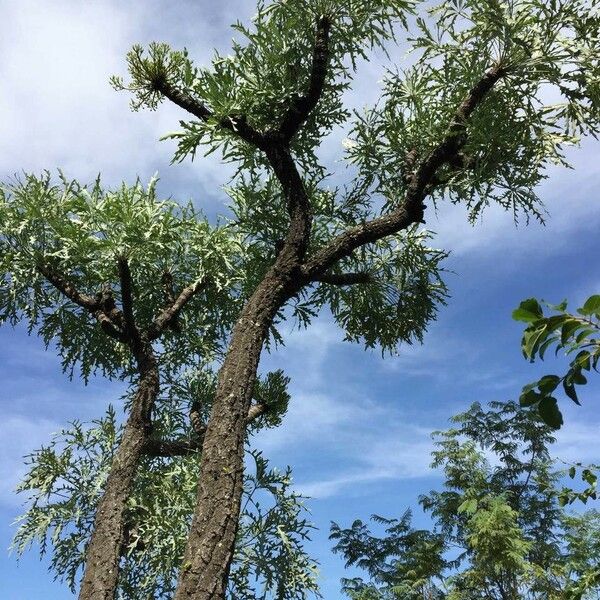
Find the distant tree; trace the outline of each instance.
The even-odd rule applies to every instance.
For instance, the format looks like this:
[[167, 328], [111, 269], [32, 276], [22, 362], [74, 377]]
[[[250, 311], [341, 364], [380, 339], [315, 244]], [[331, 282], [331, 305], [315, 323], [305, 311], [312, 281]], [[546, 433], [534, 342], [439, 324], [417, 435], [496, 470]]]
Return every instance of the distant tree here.
[[[229, 56], [216, 55], [209, 68], [196, 68], [187, 54], [160, 44], [133, 48], [128, 56], [129, 82], [114, 78], [114, 87], [131, 91], [133, 108], [154, 108], [166, 98], [192, 115], [172, 137], [178, 142], [175, 161], [195, 156], [198, 150], [217, 151], [239, 168], [229, 189], [233, 219], [225, 225], [210, 226], [198, 215], [172, 208], [154, 226], [152, 207], [137, 209], [125, 200], [130, 191], [104, 197], [98, 190], [90, 203], [75, 184], [57, 187], [35, 177], [3, 191], [0, 213], [3, 275], [2, 311], [13, 321], [25, 319], [49, 341], [57, 337], [65, 360], [114, 370], [123, 362], [142, 391], [132, 408], [97, 511], [87, 554], [80, 600], [111, 600], [116, 593], [127, 503], [147, 438], [146, 415], [158, 388], [155, 354], [161, 343], [185, 359], [172, 362], [178, 368], [197, 353], [220, 368], [200, 442], [198, 495], [174, 599], [223, 599], [235, 550], [244, 478], [244, 450], [262, 346], [282, 340], [276, 325], [290, 315], [305, 327], [326, 307], [349, 339], [393, 352], [400, 343], [420, 340], [447, 293], [439, 274], [445, 253], [430, 248], [430, 234], [419, 229], [427, 206], [447, 201], [464, 204], [472, 221], [492, 202], [518, 214], [541, 218], [543, 210], [534, 190], [551, 163], [565, 164], [564, 148], [599, 130], [598, 0], [518, 0], [485, 2], [470, 0], [422, 4], [411, 0], [277, 0], [259, 5], [251, 27], [235, 24], [238, 37]], [[411, 67], [387, 72], [380, 103], [352, 116], [342, 102], [361, 59], [373, 48], [386, 49], [403, 27], [410, 28]], [[346, 158], [351, 167], [345, 184], [335, 188], [317, 150], [324, 137], [350, 122]], [[177, 249], [166, 270], [185, 265], [173, 294], [159, 282], [169, 248]], [[171, 336], [179, 313], [190, 318], [190, 345]], [[114, 231], [96, 226], [96, 207], [112, 206]], [[193, 344], [203, 345], [205, 327], [216, 349], [206, 357]], [[68, 323], [78, 323], [79, 339], [70, 335]], [[80, 223], [79, 210], [90, 218]]]
[[550, 427], [539, 421], [535, 413], [521, 411], [515, 403], [493, 403], [487, 412], [477, 404], [452, 419], [456, 426], [444, 432], [437, 432], [432, 466], [442, 469], [445, 479], [443, 489], [421, 496], [420, 504], [433, 520], [431, 531], [412, 528], [410, 510], [399, 521], [373, 517], [374, 521], [386, 526], [383, 537], [378, 537], [359, 519], [347, 530], [333, 523], [330, 538], [336, 540], [334, 551], [343, 555], [347, 566], [354, 565], [368, 572], [369, 581], [359, 578], [343, 580], [343, 589], [354, 600], [430, 599], [463, 600], [535, 600], [600, 598], [600, 513], [594, 510], [577, 514], [568, 514], [560, 506], [556, 485], [560, 476], [548, 451], [553, 440]]

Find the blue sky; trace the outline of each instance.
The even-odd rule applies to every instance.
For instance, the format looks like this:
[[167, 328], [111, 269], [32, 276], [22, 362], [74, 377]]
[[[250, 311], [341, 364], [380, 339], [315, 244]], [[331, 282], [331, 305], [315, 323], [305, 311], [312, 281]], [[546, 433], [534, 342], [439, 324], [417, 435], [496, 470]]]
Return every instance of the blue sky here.
[[[293, 465], [297, 488], [313, 497], [308, 504], [318, 528], [309, 551], [321, 561], [324, 598], [337, 599], [344, 564], [330, 553], [327, 535], [331, 519], [342, 524], [377, 513], [394, 517], [441, 480], [428, 469], [431, 431], [445, 426], [449, 417], [475, 401], [516, 399], [522, 385], [559, 365], [529, 365], [519, 351], [521, 327], [510, 319], [511, 310], [524, 298], [533, 295], [557, 302], [567, 297], [575, 307], [589, 294], [600, 292], [599, 240], [600, 220], [600, 143], [590, 141], [569, 153], [575, 170], [556, 170], [539, 191], [550, 214], [547, 226], [515, 227], [510, 215], [492, 208], [474, 228], [467, 224], [463, 207], [442, 206], [436, 216], [429, 210], [427, 226], [437, 232], [435, 245], [450, 250], [448, 283], [453, 295], [426, 336], [424, 346], [403, 348], [398, 357], [388, 358], [342, 342], [342, 333], [324, 317], [307, 332], [289, 332], [287, 347], [263, 359], [264, 369], [284, 368], [291, 377], [292, 405], [283, 427], [259, 434], [254, 441], [277, 466]], [[214, 158], [170, 166], [173, 145], [157, 138], [176, 129], [181, 113], [166, 105], [154, 113], [130, 113], [126, 95], [115, 93], [108, 84], [109, 75], [123, 72], [125, 52], [133, 43], [164, 39], [176, 47], [187, 46], [200, 63], [208, 58], [215, 45], [226, 51], [231, 35], [228, 23], [253, 14], [252, 0], [177, 2], [154, 0], [138, 2], [55, 0], [0, 0], [0, 13], [5, 24], [0, 43], [0, 178], [19, 172], [62, 168], [68, 176], [88, 182], [100, 171], [107, 184], [150, 178], [158, 170], [163, 192], [184, 201], [192, 198], [211, 215], [220, 212], [224, 196], [220, 189], [230, 171]], [[118, 395], [118, 386], [95, 380], [86, 388], [63, 377], [58, 360], [21, 329], [0, 328], [0, 549], [8, 548], [21, 501], [12, 491], [23, 471], [22, 458], [70, 420], [94, 418]], [[587, 387], [582, 408], [564, 404], [567, 424], [559, 434], [555, 454], [566, 460], [600, 461], [599, 381]], [[1, 596], [6, 600], [67, 599], [73, 596], [50, 576], [33, 552], [18, 562], [4, 550], [0, 551]], [[375, 98], [381, 65], [377, 56], [364, 68], [349, 102], [359, 107]], [[340, 136], [323, 145], [331, 160], [341, 153]]]

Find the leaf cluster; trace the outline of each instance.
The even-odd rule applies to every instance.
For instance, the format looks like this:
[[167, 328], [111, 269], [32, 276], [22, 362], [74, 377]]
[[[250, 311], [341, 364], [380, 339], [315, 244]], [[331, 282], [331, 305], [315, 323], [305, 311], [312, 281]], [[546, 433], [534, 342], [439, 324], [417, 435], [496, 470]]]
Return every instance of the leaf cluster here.
[[546, 305], [554, 314], [545, 314], [542, 306], [535, 298], [525, 299], [513, 313], [513, 319], [527, 323], [521, 343], [523, 355], [532, 362], [538, 357], [543, 361], [546, 351], [553, 346], [557, 355], [561, 350], [568, 356], [575, 356], [571, 359], [567, 372], [561, 376], [553, 374], [546, 375], [524, 387], [519, 401], [522, 407], [537, 409], [547, 424], [557, 429], [562, 425], [563, 419], [554, 394], [560, 385], [566, 396], [576, 404], [580, 404], [576, 386], [585, 385], [587, 381], [584, 371], [598, 370], [598, 362], [600, 358], [600, 340], [596, 337], [600, 330], [600, 295], [594, 295], [589, 297], [576, 314], [568, 313], [566, 301], [556, 306]]
[[[103, 190], [99, 180], [89, 187], [63, 178], [56, 184], [47, 173], [40, 177], [29, 175], [0, 187], [0, 321], [14, 325], [25, 320], [30, 332], [38, 333], [47, 346], [56, 344], [64, 369], [72, 375], [77, 366], [85, 380], [98, 370], [108, 377], [127, 375], [131, 368], [131, 353], [122, 343], [105, 335], [91, 313], [68, 298], [43, 275], [42, 268], [46, 267], [59, 274], [81, 293], [93, 298], [105, 293], [117, 306], [123, 302], [117, 261], [127, 259], [131, 271], [135, 318], [140, 329], [146, 328], [168, 304], [166, 296], [209, 277], [212, 284], [190, 301], [190, 307], [179, 316], [179, 336], [168, 330], [163, 338], [163, 351], [170, 359], [163, 362], [174, 367], [199, 355], [209, 358], [218, 356], [237, 309], [235, 287], [239, 277], [237, 265], [242, 249], [234, 232], [223, 226], [212, 226], [190, 205], [183, 207], [171, 200], [159, 200], [154, 179], [146, 188], [139, 182], [132, 186], [123, 185], [115, 190]], [[164, 281], [166, 273], [174, 289], [166, 290]]]
[[[18, 520], [19, 526], [13, 546], [20, 555], [34, 543], [38, 543], [42, 554], [50, 553], [50, 570], [74, 591], [78, 585], [96, 509], [123, 429], [111, 407], [105, 416], [89, 425], [77, 423], [53, 437], [49, 444], [28, 457], [29, 472], [19, 487], [20, 492], [28, 494], [28, 511]], [[229, 598], [259, 598], [304, 599], [317, 594], [317, 564], [304, 551], [303, 544], [309, 537], [312, 526], [307, 519], [302, 497], [291, 489], [291, 472], [271, 468], [267, 460], [258, 452], [248, 450], [248, 468], [245, 476], [243, 503], [228, 593]], [[200, 463], [198, 451], [180, 456], [144, 456], [139, 468], [133, 491], [128, 501], [125, 539], [118, 591], [119, 598], [171, 598], [182, 562], [189, 526], [194, 509]], [[182, 378], [180, 388], [171, 387], [155, 409], [153, 437], [192, 442], [196, 436], [187, 416], [190, 405], [189, 391], [199, 385], [210, 387], [214, 384], [207, 370], [194, 377]], [[259, 385], [262, 401], [278, 386], [281, 395], [281, 374], [268, 374]], [[199, 400], [198, 394], [191, 393], [195, 403]]]

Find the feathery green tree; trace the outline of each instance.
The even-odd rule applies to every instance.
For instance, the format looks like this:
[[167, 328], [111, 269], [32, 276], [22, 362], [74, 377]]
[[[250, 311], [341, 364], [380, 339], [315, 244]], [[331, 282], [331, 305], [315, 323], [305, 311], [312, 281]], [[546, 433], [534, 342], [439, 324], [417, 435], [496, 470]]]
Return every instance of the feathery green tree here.
[[551, 428], [542, 422], [535, 412], [521, 411], [516, 403], [492, 403], [489, 411], [474, 403], [467, 412], [452, 417], [456, 427], [434, 434], [436, 441], [432, 466], [442, 469], [445, 479], [443, 488], [420, 497], [420, 504], [433, 520], [432, 530], [414, 530], [409, 511], [399, 521], [374, 517], [375, 521], [386, 525], [384, 537], [374, 536], [366, 524], [357, 519], [348, 530], [332, 525], [331, 538], [337, 541], [334, 551], [343, 554], [347, 566], [355, 565], [369, 573], [370, 581], [358, 578], [343, 581], [344, 591], [355, 600], [420, 600], [424, 598], [454, 600], [580, 600], [600, 597], [600, 512], [593, 510], [577, 514], [568, 514], [559, 501], [561, 492], [555, 487], [561, 475], [549, 453], [553, 440]]
[[[147, 408], [159, 385], [154, 363], [136, 358], [137, 349], [153, 354], [159, 332], [166, 349], [188, 347], [168, 340], [179, 312], [191, 319], [188, 335], [203, 337], [203, 327], [223, 327], [212, 361], [218, 362], [219, 373], [201, 444], [197, 500], [174, 599], [201, 600], [224, 598], [233, 556], [244, 482], [244, 447], [262, 348], [277, 334], [276, 324], [291, 314], [305, 327], [325, 307], [350, 339], [392, 352], [401, 343], [420, 339], [447, 292], [438, 274], [444, 253], [429, 248], [429, 234], [420, 229], [427, 208], [442, 202], [463, 203], [471, 220], [494, 202], [515, 213], [541, 218], [542, 206], [534, 191], [550, 164], [565, 164], [564, 149], [584, 135], [598, 133], [599, 117], [598, 0], [456, 0], [423, 4], [412, 0], [275, 0], [261, 3], [250, 27], [237, 23], [231, 55], [216, 55], [208, 68], [196, 68], [186, 51], [174, 51], [164, 44], [136, 47], [128, 54], [129, 82], [114, 78], [114, 87], [131, 92], [133, 108], [153, 108], [166, 99], [191, 115], [172, 136], [178, 143], [175, 160], [193, 158], [198, 151], [217, 151], [239, 168], [229, 188], [233, 218], [227, 225], [210, 226], [193, 216], [189, 227], [172, 225], [191, 247], [183, 262], [190, 267], [176, 289], [189, 289], [184, 303], [172, 293], [165, 314], [164, 293], [157, 291], [156, 266], [165, 260], [160, 253], [144, 255], [144, 235], [166, 235], [169, 240], [162, 251], [180, 247], [166, 228], [136, 230], [142, 267], [139, 272], [122, 241], [112, 247], [90, 226], [91, 235], [67, 209], [55, 235], [44, 222], [53, 223], [52, 206], [82, 197], [69, 186], [56, 188], [34, 178], [3, 192], [1, 240], [9, 258], [3, 262], [3, 312], [49, 331], [68, 331], [62, 297], [99, 326], [80, 343], [89, 349], [82, 364], [106, 366], [108, 357], [135, 356], [138, 384], [144, 383], [142, 419], [135, 417], [136, 443], [130, 448], [127, 427], [115, 457], [127, 455], [127, 484], [111, 492], [121, 461], [114, 459], [88, 548], [81, 600], [114, 598], [126, 502], [139, 465]], [[404, 71], [393, 66], [386, 75], [380, 101], [373, 107], [351, 115], [343, 103], [360, 62], [374, 48], [386, 49], [405, 30], [414, 57]], [[336, 186], [318, 153], [321, 140], [344, 127], [348, 130], [345, 159], [350, 166], [345, 185]], [[59, 341], [68, 361], [80, 355], [75, 339], [66, 334]], [[139, 215], [122, 210], [116, 232], [126, 232]], [[33, 242], [21, 234], [20, 210], [27, 212]], [[99, 250], [94, 259], [70, 251], [91, 243]], [[39, 202], [49, 206], [39, 219], [36, 212]], [[202, 229], [206, 245], [195, 234]], [[150, 273], [150, 281], [135, 281]]]

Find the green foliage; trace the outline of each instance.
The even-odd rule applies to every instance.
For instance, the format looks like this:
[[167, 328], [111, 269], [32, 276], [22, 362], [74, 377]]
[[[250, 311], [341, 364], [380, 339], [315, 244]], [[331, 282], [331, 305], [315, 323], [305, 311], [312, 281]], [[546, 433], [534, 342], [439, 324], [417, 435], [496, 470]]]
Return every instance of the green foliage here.
[[357, 519], [348, 530], [332, 525], [331, 536], [337, 543], [333, 550], [345, 556], [347, 566], [354, 565], [368, 572], [370, 580], [366, 582], [359, 578], [343, 581], [344, 591], [353, 599], [407, 599], [436, 598], [450, 600], [526, 600], [591, 598], [600, 592], [598, 540], [600, 533], [600, 522], [596, 511], [569, 515], [562, 509], [556, 484], [560, 476], [548, 452], [553, 439], [551, 429], [537, 418], [535, 413], [522, 411], [513, 403], [493, 403], [487, 412], [475, 403], [468, 411], [453, 418], [456, 427], [434, 434], [436, 441], [432, 466], [443, 470], [444, 489], [421, 496], [420, 504], [433, 520], [433, 530], [417, 530], [412, 527], [410, 511], [398, 521], [373, 517], [374, 521], [387, 526], [382, 537], [374, 536], [366, 525]]
[[[472, 220], [492, 201], [512, 211], [543, 218], [543, 210], [534, 190], [550, 164], [565, 164], [564, 149], [600, 129], [599, 0], [455, 0], [424, 4], [426, 12], [417, 13], [418, 2], [411, 0], [261, 0], [250, 28], [237, 22], [231, 55], [216, 55], [208, 69], [195, 66], [186, 51], [174, 51], [165, 44], [134, 47], [128, 55], [129, 83], [114, 77], [114, 87], [131, 91], [133, 108], [156, 108], [166, 90], [195, 109], [197, 120], [181, 121], [174, 161], [216, 151], [240, 168], [229, 187], [232, 219], [212, 225], [192, 207], [157, 199], [153, 183], [110, 190], [32, 175], [0, 187], [0, 322], [24, 322], [48, 344], [56, 344], [67, 373], [79, 368], [84, 379], [96, 373], [129, 379], [133, 372], [129, 350], [101, 332], [91, 313], [65, 298], [40, 273], [40, 265], [58, 270], [90, 297], [105, 293], [123, 306], [116, 262], [126, 257], [132, 272], [136, 321], [147, 326], [166, 305], [161, 277], [169, 272], [177, 290], [207, 278], [210, 282], [182, 313], [178, 329], [166, 332], [158, 349], [165, 401], [153, 408], [154, 437], [194, 439], [186, 410], [193, 406], [206, 419], [216, 384], [216, 373], [240, 309], [273, 262], [289, 227], [288, 203], [262, 152], [236, 135], [236, 127], [247, 125], [271, 135], [311, 83], [316, 23], [331, 22], [327, 76], [318, 102], [290, 143], [313, 214], [307, 257], [313, 256], [335, 236], [402, 207], [414, 175], [446, 137], [456, 141], [461, 152], [442, 163], [422, 195], [464, 203]], [[385, 523], [400, 552], [388, 563], [392, 550], [363, 530], [357, 544], [368, 543], [380, 553], [370, 567], [374, 585], [348, 585], [356, 597], [437, 595], [432, 579], [447, 567], [467, 561], [469, 568], [448, 581], [453, 591], [490, 582], [484, 572], [531, 578], [530, 564], [543, 569], [560, 553], [553, 541], [556, 507], [546, 449], [550, 433], [525, 414], [498, 418], [474, 408], [456, 432], [442, 437], [435, 459], [446, 472], [449, 490], [423, 498], [423, 505], [438, 520], [436, 532], [415, 532], [407, 519]], [[276, 325], [288, 317], [305, 327], [326, 308], [351, 340], [392, 352], [401, 343], [419, 342], [447, 292], [441, 277], [444, 252], [430, 248], [430, 233], [411, 226], [400, 233], [363, 245], [324, 274], [360, 273], [367, 281], [352, 286], [314, 280], [283, 306], [270, 326], [271, 341], [283, 341]], [[31, 458], [31, 469], [21, 488], [34, 494], [15, 542], [20, 551], [35, 539], [53, 546], [52, 569], [74, 585], [114, 447], [121, 433], [112, 412], [89, 428], [76, 424]], [[245, 482], [248, 502], [242, 516], [230, 591], [231, 597], [301, 598], [315, 589], [314, 564], [300, 548], [308, 530], [299, 499], [289, 490], [289, 473], [270, 472], [262, 457], [254, 455], [256, 474]], [[180, 560], [198, 471], [198, 457], [161, 458], [145, 456], [129, 506], [130, 528], [120, 585], [122, 597], [169, 596]], [[403, 71], [391, 69], [385, 78], [381, 102], [352, 116], [342, 103], [359, 61], [374, 48], [385, 50], [401, 30], [411, 28], [412, 66]], [[278, 426], [289, 402], [284, 373], [274, 372], [258, 380], [253, 399], [267, 408], [253, 426]], [[331, 187], [330, 176], [319, 160], [319, 146], [328, 132], [349, 128], [345, 158], [351, 175], [346, 186]], [[492, 68], [500, 68], [504, 75], [466, 122], [456, 122], [456, 114], [467, 93]], [[529, 400], [554, 427], [561, 416], [551, 394], [558, 384], [553, 375], [531, 387]], [[588, 362], [563, 386], [572, 399]], [[465, 554], [452, 562], [444, 556], [448, 543], [462, 545]], [[505, 559], [496, 560], [489, 549], [489, 535], [507, 551]], [[479, 447], [500, 455], [501, 468], [488, 464]], [[519, 314], [544, 317], [531, 302]], [[583, 317], [597, 316], [597, 301], [592, 301]], [[533, 336], [527, 346], [530, 352], [539, 351]], [[199, 363], [203, 370], [189, 373], [188, 366]], [[257, 499], [266, 494], [269, 508]], [[590, 570], [576, 577], [582, 583]], [[473, 443], [459, 440], [472, 434]]]
[[433, 191], [434, 199], [465, 203], [474, 220], [489, 203], [495, 202], [510, 210], [542, 217], [541, 206], [533, 188], [544, 178], [547, 164], [564, 164], [564, 147], [577, 143], [579, 134], [598, 132], [598, 84], [599, 64], [596, 50], [598, 37], [598, 2], [527, 0], [486, 2], [465, 0], [434, 3], [427, 16], [418, 16], [410, 47], [415, 55], [414, 65], [403, 71], [390, 71], [385, 79], [382, 102], [377, 107], [357, 115], [348, 146], [348, 159], [358, 167], [360, 175], [384, 198], [388, 207], [398, 206], [410, 181], [407, 177], [421, 158], [430, 153], [446, 134], [455, 112], [470, 88], [495, 64], [502, 65], [507, 74], [459, 132], [466, 141], [461, 157], [438, 174], [439, 186]]
[[412, 514], [408, 509], [400, 519], [386, 519], [376, 515], [372, 517], [374, 522], [384, 526], [385, 538], [372, 535], [367, 525], [360, 520], [354, 521], [350, 529], [341, 529], [337, 523], [332, 524], [330, 538], [338, 541], [333, 551], [343, 554], [346, 561], [346, 567], [354, 565], [368, 572], [372, 583], [366, 584], [359, 578], [342, 580], [343, 589], [354, 600], [365, 600], [369, 598], [403, 598], [407, 600], [418, 600], [422, 598], [424, 591], [430, 589], [430, 582], [446, 565], [442, 555], [446, 549], [446, 544], [442, 536], [428, 531], [414, 529], [411, 525]]
[[113, 85], [118, 89], [126, 89], [133, 93], [132, 105], [135, 110], [145, 106], [153, 110], [163, 98], [157, 88], [157, 83], [162, 80], [204, 103], [215, 115], [207, 122], [197, 121], [181, 122], [182, 131], [168, 136], [176, 139], [179, 145], [174, 160], [182, 160], [189, 155], [194, 156], [199, 145], [207, 145], [207, 153], [221, 148], [225, 159], [239, 161], [245, 167], [261, 164], [262, 158], [229, 132], [219, 127], [220, 120], [231, 115], [247, 115], [249, 123], [256, 128], [266, 130], [273, 127], [283, 117], [291, 99], [304, 93], [309, 83], [315, 26], [321, 15], [328, 15], [335, 24], [331, 33], [329, 75], [319, 104], [293, 145], [293, 149], [304, 166], [316, 163], [315, 150], [324, 134], [346, 121], [349, 115], [342, 102], [343, 93], [349, 88], [357, 60], [367, 57], [370, 49], [378, 47], [393, 38], [395, 24], [404, 21], [406, 12], [416, 3], [411, 0], [355, 0], [341, 3], [336, 0], [277, 0], [268, 3], [261, 1], [250, 28], [237, 21], [233, 26], [238, 38], [233, 43], [231, 54], [226, 56], [216, 54], [209, 69], [195, 67], [186, 51], [173, 51], [165, 44], [151, 44], [146, 53], [141, 46], [135, 46], [128, 55], [130, 82], [126, 84], [118, 77], [113, 78]]
[[117, 260], [122, 256], [128, 260], [133, 279], [135, 316], [140, 326], [148, 326], [165, 306], [164, 272], [170, 273], [177, 292], [209, 275], [212, 283], [181, 315], [181, 328], [187, 334], [176, 336], [168, 331], [163, 338], [163, 352], [170, 358], [163, 364], [176, 368], [200, 355], [208, 359], [217, 356], [222, 348], [223, 339], [237, 310], [235, 296], [230, 293], [239, 277], [235, 267], [241, 252], [239, 240], [227, 227], [212, 226], [190, 205], [182, 207], [173, 201], [157, 199], [154, 179], [146, 189], [139, 182], [130, 187], [123, 185], [115, 190], [102, 190], [99, 180], [87, 187], [61, 177], [59, 184], [52, 182], [49, 173], [39, 178], [32, 175], [0, 187], [0, 321], [14, 325], [23, 319], [31, 332], [36, 331], [48, 346], [56, 343], [65, 370], [71, 374], [77, 366], [85, 380], [98, 370], [110, 378], [130, 371], [131, 356], [125, 347], [103, 333], [90, 313], [62, 295], [40, 272], [40, 266], [48, 265], [68, 279], [79, 291], [93, 297], [108, 290], [116, 303], [121, 301]]
[[[347, 341], [364, 342], [366, 348], [380, 347], [384, 351], [394, 352], [403, 343], [421, 342], [427, 326], [436, 317], [439, 306], [444, 305], [448, 292], [443, 279], [443, 261], [448, 254], [431, 247], [432, 233], [415, 226], [397, 234], [367, 245], [334, 267], [330, 273], [360, 272], [369, 275], [368, 283], [345, 286], [323, 283], [306, 288], [292, 300], [289, 312], [281, 312], [277, 319], [284, 320], [289, 313], [299, 327], [308, 327], [321, 310], [327, 309], [345, 332]], [[252, 276], [247, 281], [250, 290], [254, 288], [270, 264], [264, 257], [274, 258], [276, 245], [285, 235], [288, 220], [283, 193], [274, 177], [265, 177], [255, 174], [239, 177], [236, 185], [228, 188], [237, 227], [244, 234], [247, 250], [248, 264], [264, 266], [245, 269]], [[349, 202], [340, 205], [335, 199], [340, 190], [320, 189], [317, 182], [309, 182], [308, 189], [315, 215], [310, 248], [318, 249], [333, 235], [341, 232], [361, 218], [360, 210]]]
[[554, 392], [561, 386], [566, 396], [576, 403], [580, 404], [576, 386], [588, 383], [584, 371], [597, 370], [600, 354], [600, 338], [596, 337], [600, 331], [600, 296], [594, 295], [587, 299], [583, 306], [574, 314], [568, 312], [566, 301], [556, 306], [545, 304], [552, 312], [545, 316], [543, 306], [534, 298], [523, 301], [513, 313], [513, 319], [527, 323], [523, 336], [521, 345], [524, 356], [532, 362], [538, 357], [543, 361], [546, 351], [553, 346], [557, 355], [561, 350], [568, 356], [575, 356], [571, 359], [567, 372], [562, 376], [551, 374], [525, 386], [520, 398], [521, 406], [528, 408], [537, 408], [544, 421], [552, 427], [558, 429], [562, 425], [563, 421]]
[[[59, 578], [65, 580], [73, 592], [77, 588], [96, 509], [121, 432], [113, 410], [109, 409], [105, 417], [87, 426], [78, 423], [54, 436], [49, 445], [33, 453], [28, 459], [30, 469], [18, 490], [29, 495], [29, 509], [20, 519], [13, 546], [21, 554], [33, 543], [38, 543], [42, 554], [51, 554], [50, 569]], [[230, 598], [258, 598], [303, 599], [318, 594], [316, 563], [303, 551], [303, 544], [309, 537], [312, 526], [307, 519], [303, 498], [291, 490], [291, 474], [289, 469], [283, 472], [273, 469], [259, 452], [249, 451], [240, 524], [228, 594]], [[178, 457], [144, 457], [128, 505], [126, 538], [117, 597], [124, 599], [153, 598], [171, 598], [182, 559], [195, 500], [199, 466], [198, 453]], [[186, 417], [189, 401], [186, 391], [200, 384], [210, 383], [206, 373], [183, 380], [179, 388], [171, 388], [169, 394], [157, 408], [155, 421], [160, 427], [155, 433], [161, 438], [192, 441], [194, 434]], [[273, 388], [280, 375], [268, 375], [259, 387], [263, 390]]]

